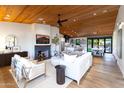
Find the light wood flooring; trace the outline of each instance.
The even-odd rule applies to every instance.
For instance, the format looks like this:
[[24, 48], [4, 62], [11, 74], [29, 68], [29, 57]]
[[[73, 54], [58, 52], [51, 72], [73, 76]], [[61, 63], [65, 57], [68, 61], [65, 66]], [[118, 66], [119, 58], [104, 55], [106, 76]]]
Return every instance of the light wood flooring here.
[[[94, 57], [93, 60], [93, 65], [92, 67], [86, 75], [81, 80], [80, 85], [76, 85], [78, 84], [74, 81], [69, 84], [67, 88], [110, 88], [108, 87], [113, 88], [124, 87], [124, 78], [123, 80], [122, 75], [115, 61], [113, 56], [110, 54], [105, 54], [105, 56], [103, 58], [99, 57]], [[0, 69], [0, 87], [3, 88], [16, 88], [17, 86], [12, 76], [9, 71], [10, 67], [3, 67], [1, 68]]]
[[16, 88], [17, 86], [9, 70], [10, 68], [10, 66], [6, 66], [8, 67], [4, 67], [0, 68], [0, 88]]
[[79, 87], [76, 82], [72, 81], [74, 82], [70, 82], [72, 83], [68, 85], [68, 88], [115, 88], [124, 87], [124, 78], [123, 80], [122, 75], [113, 56], [111, 55], [113, 54], [105, 54], [105, 56], [103, 58], [99, 57], [94, 57], [93, 60], [93, 65], [91, 69], [89, 71], [85, 76], [85, 77], [82, 78], [80, 82], [80, 83]]

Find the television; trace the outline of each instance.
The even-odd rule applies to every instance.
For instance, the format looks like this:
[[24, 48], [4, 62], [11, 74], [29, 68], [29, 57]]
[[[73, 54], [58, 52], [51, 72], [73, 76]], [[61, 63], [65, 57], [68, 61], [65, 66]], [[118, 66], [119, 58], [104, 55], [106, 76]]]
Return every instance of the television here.
[[36, 44], [49, 44], [50, 42], [50, 37], [48, 35], [44, 35], [36, 34]]

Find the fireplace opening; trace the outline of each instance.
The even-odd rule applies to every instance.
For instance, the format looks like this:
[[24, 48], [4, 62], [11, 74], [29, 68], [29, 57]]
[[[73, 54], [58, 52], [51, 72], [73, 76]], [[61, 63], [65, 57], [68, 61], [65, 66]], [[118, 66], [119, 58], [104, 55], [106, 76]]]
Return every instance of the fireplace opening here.
[[48, 51], [38, 51], [38, 55], [37, 53], [38, 57], [39, 62], [40, 61], [44, 60], [48, 58]]
[[51, 57], [50, 54], [50, 46], [35, 46], [35, 59], [40, 61], [48, 59]]

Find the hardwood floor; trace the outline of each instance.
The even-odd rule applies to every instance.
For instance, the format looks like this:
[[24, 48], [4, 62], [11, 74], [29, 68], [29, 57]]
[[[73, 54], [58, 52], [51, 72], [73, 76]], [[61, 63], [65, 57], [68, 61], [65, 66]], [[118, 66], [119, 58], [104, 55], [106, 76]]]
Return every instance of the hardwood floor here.
[[72, 84], [69, 84], [68, 88], [113, 88], [124, 87], [124, 78], [123, 80], [122, 75], [113, 56], [110, 54], [104, 54], [106, 55], [102, 58], [98, 57], [94, 57], [93, 60], [93, 65], [89, 72], [85, 75], [86, 76], [82, 78], [80, 82], [80, 85], [77, 85], [77, 83], [73, 81], [73, 82], [70, 83]]
[[[118, 87], [124, 87], [124, 78], [123, 80], [122, 75], [112, 55], [110, 54], [104, 54], [106, 55], [102, 58], [98, 57], [94, 57], [93, 60], [93, 65], [91, 69], [89, 71], [85, 76], [85, 77], [82, 78], [79, 87], [75, 81], [74, 81], [69, 84], [67, 88], [100, 88], [98, 87], [106, 88], [113, 87], [111, 88]], [[2, 67], [4, 68], [0, 68], [0, 88], [16, 88], [17, 86], [12, 76], [9, 71], [10, 67]]]
[[17, 86], [9, 70], [11, 68], [8, 66], [6, 67], [4, 67], [0, 68], [0, 88], [16, 88]]

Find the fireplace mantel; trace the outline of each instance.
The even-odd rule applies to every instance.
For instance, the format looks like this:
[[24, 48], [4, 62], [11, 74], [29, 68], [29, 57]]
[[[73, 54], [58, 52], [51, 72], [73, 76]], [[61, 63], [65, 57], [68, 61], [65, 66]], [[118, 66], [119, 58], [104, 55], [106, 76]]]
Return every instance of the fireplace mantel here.
[[51, 46], [51, 44], [35, 44], [35, 46]]

